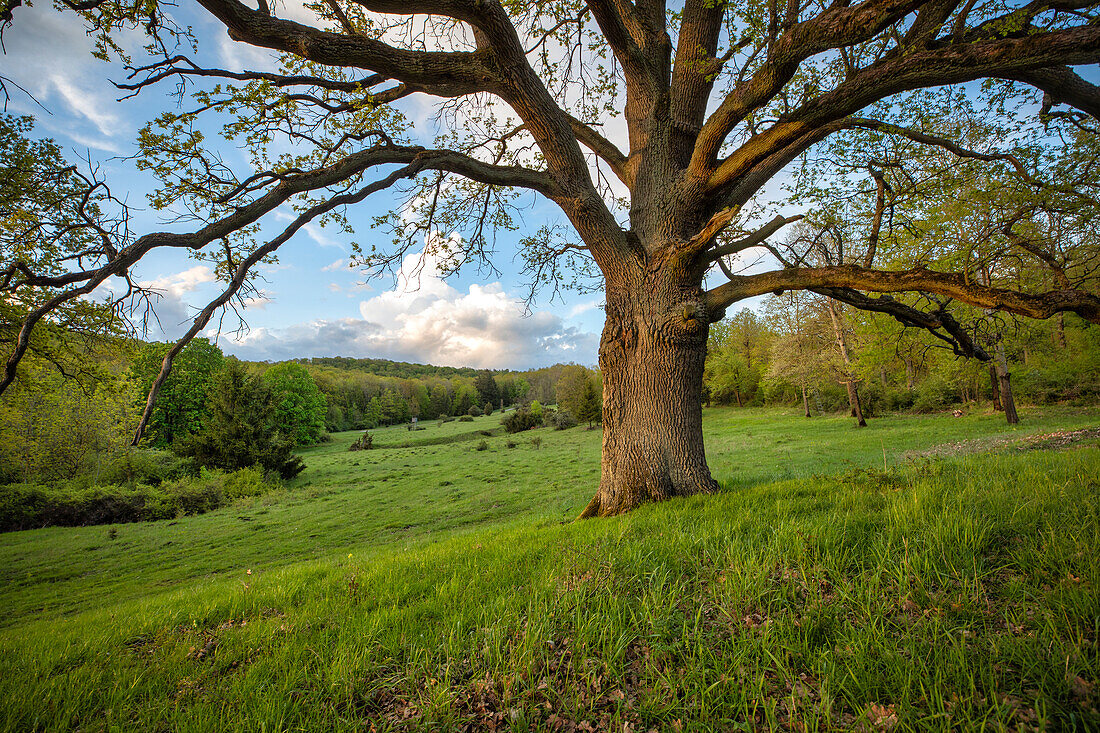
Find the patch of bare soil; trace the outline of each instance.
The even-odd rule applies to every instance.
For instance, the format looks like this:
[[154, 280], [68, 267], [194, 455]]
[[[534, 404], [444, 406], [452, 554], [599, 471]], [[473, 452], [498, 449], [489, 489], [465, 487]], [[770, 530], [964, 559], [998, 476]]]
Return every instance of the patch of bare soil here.
[[965, 455], [979, 453], [1021, 452], [1035, 450], [1056, 450], [1074, 447], [1080, 444], [1100, 440], [1100, 426], [1075, 430], [1064, 430], [1013, 437], [971, 439], [940, 444], [921, 451], [909, 451], [904, 454], [905, 459], [913, 459]]

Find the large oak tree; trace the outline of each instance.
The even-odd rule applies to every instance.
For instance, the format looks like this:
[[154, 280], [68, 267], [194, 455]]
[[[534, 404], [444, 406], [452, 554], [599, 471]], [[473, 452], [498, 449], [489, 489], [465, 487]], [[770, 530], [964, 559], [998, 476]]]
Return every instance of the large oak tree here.
[[[516, 1], [485, 0], [320, 0], [305, 8], [275, 9], [265, 0], [193, 0], [238, 42], [277, 52], [281, 62], [275, 70], [217, 69], [176, 53], [176, 41], [190, 36], [156, 0], [63, 0], [98, 36], [102, 55], [122, 54], [120, 29], [144, 27], [153, 61], [133, 64], [122, 86], [135, 94], [156, 83], [174, 83], [194, 101], [148, 126], [141, 136], [142, 161], [163, 182], [153, 201], [197, 222], [191, 233], [151, 233], [122, 242], [102, 236], [62, 273], [7, 261], [0, 284], [7, 293], [33, 288], [44, 295], [26, 312], [0, 388], [11, 381], [32, 329], [58, 307], [95, 289], [160, 246], [189, 249], [216, 262], [226, 289], [196, 317], [187, 337], [197, 334], [249, 284], [249, 271], [316, 218], [347, 227], [347, 209], [378, 190], [395, 187], [408, 195], [404, 215], [381, 222], [393, 230], [395, 246], [362, 251], [361, 265], [383, 270], [417, 248], [446, 267], [493, 262], [495, 230], [515, 228], [516, 191], [528, 190], [558, 205], [572, 228], [543, 227], [520, 240], [521, 255], [535, 285], [553, 285], [593, 264], [605, 294], [606, 320], [599, 355], [604, 387], [602, 476], [598, 491], [582, 516], [617, 514], [650, 500], [710, 491], [716, 487], [703, 454], [700, 396], [708, 329], [736, 301], [770, 292], [809, 288], [858, 307], [880, 310], [959, 342], [962, 352], [974, 346], [942, 311], [924, 312], [881, 293], [918, 292], [1040, 319], [1068, 310], [1100, 324], [1100, 301], [1081, 277], [1045, 289], [983, 284], [967, 267], [934, 269], [918, 258], [904, 267], [879, 267], [873, 246], [830, 261], [787, 260], [778, 269], [750, 274], [733, 271], [735, 257], [762, 246], [792, 218], [760, 216], [760, 191], [792, 162], [825, 139], [857, 128], [906, 137], [965, 156], [998, 154], [921, 130], [920, 105], [906, 102], [911, 92], [988, 79], [1038, 90], [1034, 110], [1050, 123], [1088, 128], [1100, 111], [1100, 91], [1071, 68], [1100, 61], [1100, 26], [1092, 0], [1015, 1], [995, 0], [749, 0], [688, 0], [671, 8], [659, 0]], [[403, 99], [431, 99], [443, 131], [433, 145], [416, 144], [400, 111]], [[220, 114], [224, 133], [250, 151], [252, 168], [239, 172], [203, 140]], [[269, 213], [293, 205], [292, 221], [273, 233]], [[1019, 246], [1012, 256], [1042, 264], [1043, 254]], [[707, 276], [719, 267], [726, 281], [708, 288]]]

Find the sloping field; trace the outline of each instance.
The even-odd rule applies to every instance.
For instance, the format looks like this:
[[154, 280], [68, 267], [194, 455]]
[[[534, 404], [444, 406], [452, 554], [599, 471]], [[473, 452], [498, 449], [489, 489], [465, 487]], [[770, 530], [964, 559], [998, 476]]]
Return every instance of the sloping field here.
[[[901, 460], [901, 456], [964, 440], [1000, 441], [1096, 427], [1096, 412], [1063, 410], [1025, 413], [1025, 424], [1012, 431], [999, 416], [884, 418], [857, 432], [842, 418], [801, 418], [773, 411], [708, 410], [707, 449], [724, 493], [644, 508], [622, 518], [572, 523], [598, 481], [599, 432], [578, 428], [350, 453], [351, 432], [304, 453], [309, 469], [283, 491], [215, 512], [166, 522], [0, 534], [0, 729], [545, 730], [929, 729], [1050, 727], [1085, 730], [1097, 728], [1100, 613], [1100, 447], [1095, 435], [1048, 449]], [[376, 431], [375, 446], [494, 429], [496, 417], [409, 432], [400, 427]]]

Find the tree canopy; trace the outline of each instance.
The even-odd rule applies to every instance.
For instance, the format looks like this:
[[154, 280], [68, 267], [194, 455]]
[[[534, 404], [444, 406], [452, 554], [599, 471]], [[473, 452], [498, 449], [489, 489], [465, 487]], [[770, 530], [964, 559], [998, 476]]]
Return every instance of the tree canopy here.
[[[267, 1], [195, 0], [234, 40], [278, 54], [276, 70], [222, 69], [202, 65], [178, 50], [180, 41], [203, 43], [200, 31], [177, 23], [167, 3], [93, 0], [66, 6], [96, 35], [101, 56], [122, 58], [130, 74], [119, 85], [133, 95], [172, 82], [189, 103], [150, 122], [140, 135], [141, 163], [161, 181], [150, 202], [194, 223], [193, 230], [121, 236], [95, 221], [80, 226], [92, 235], [81, 258], [65, 260], [60, 275], [24, 258], [5, 263], [4, 293], [35, 294], [7, 363], [10, 374], [26, 349], [26, 336], [46, 317], [160, 248], [184, 248], [213, 263], [225, 287], [197, 316], [184, 339], [201, 332], [216, 312], [250, 289], [252, 269], [314, 220], [350, 230], [349, 208], [381, 189], [396, 187], [406, 194], [402, 213], [378, 222], [394, 240], [358, 249], [360, 266], [379, 273], [414, 252], [450, 271], [465, 265], [493, 268], [498, 233], [516, 229], [520, 190], [556, 203], [568, 223], [519, 234], [518, 253], [534, 288], [602, 285], [607, 319], [600, 349], [605, 424], [601, 486], [583, 516], [615, 514], [648, 500], [715, 489], [703, 452], [699, 406], [708, 329], [734, 302], [770, 292], [806, 289], [937, 332], [962, 354], [988, 356], [943, 305], [948, 301], [1040, 319], [1066, 311], [1100, 323], [1093, 262], [1097, 242], [1079, 229], [1087, 217], [1061, 211], [1069, 203], [1093, 207], [1085, 172], [1093, 167], [1100, 89], [1073, 69], [1100, 60], [1096, 4], [937, 0], [778, 3], [689, 0], [671, 7], [659, 0], [504, 2], [497, 0], [325, 0], [281, 16]], [[891, 196], [904, 192], [870, 151], [879, 139], [943, 160], [944, 171], [984, 162], [1001, 187], [1025, 182], [1030, 195], [1050, 197], [1051, 206], [1018, 208], [988, 247], [943, 236], [888, 251], [883, 235]], [[839, 140], [876, 183], [852, 192], [850, 202], [864, 211], [858, 238], [836, 228], [807, 192], [801, 213], [779, 212], [764, 187], [778, 175]], [[442, 129], [434, 141], [418, 138], [401, 105], [413, 96], [431, 101]], [[847, 159], [823, 155], [812, 179], [835, 190], [857, 178]], [[204, 140], [217, 123], [250, 161], [238, 168]], [[807, 238], [779, 248], [769, 239], [805, 214]], [[123, 44], [138, 27], [147, 35], [146, 57], [136, 61]], [[941, 172], [927, 178], [947, 194], [959, 190], [958, 178]], [[740, 270], [756, 252], [775, 269]], [[971, 135], [970, 114], [996, 134]], [[930, 297], [908, 302], [885, 293], [919, 293]], [[1027, 277], [1004, 275], [1008, 261]], [[292, 206], [289, 223], [273, 214]]]

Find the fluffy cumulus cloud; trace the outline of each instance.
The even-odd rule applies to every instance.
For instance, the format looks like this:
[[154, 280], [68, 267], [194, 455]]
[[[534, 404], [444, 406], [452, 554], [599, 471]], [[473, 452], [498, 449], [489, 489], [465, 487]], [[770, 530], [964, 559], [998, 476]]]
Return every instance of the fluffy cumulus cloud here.
[[471, 285], [464, 292], [437, 276], [434, 263], [415, 255], [406, 259], [394, 288], [360, 303], [360, 318], [315, 321], [282, 329], [255, 329], [237, 341], [223, 337], [221, 344], [226, 351], [248, 359], [280, 359], [304, 356], [355, 356], [484, 368], [523, 368], [563, 361], [595, 363], [599, 337], [567, 325], [559, 316], [544, 311], [525, 315], [523, 303], [507, 293], [500, 284]]

